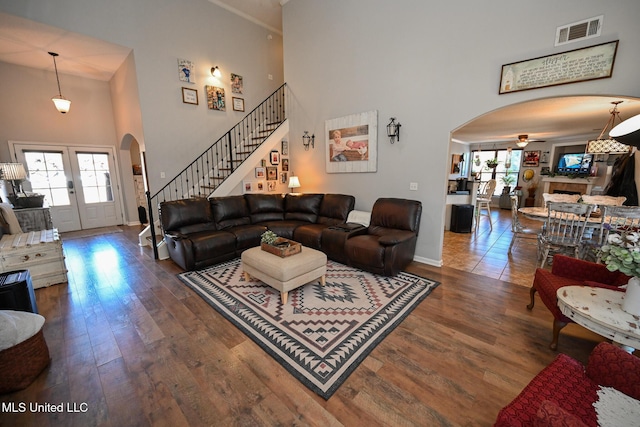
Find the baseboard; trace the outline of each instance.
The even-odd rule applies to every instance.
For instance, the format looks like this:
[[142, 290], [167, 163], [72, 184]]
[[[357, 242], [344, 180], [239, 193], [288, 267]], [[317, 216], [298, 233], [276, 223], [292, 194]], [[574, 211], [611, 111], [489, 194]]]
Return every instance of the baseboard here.
[[442, 267], [443, 265], [443, 261], [441, 260], [435, 260], [423, 257], [418, 256], [414, 256], [413, 260], [421, 263], [437, 267]]

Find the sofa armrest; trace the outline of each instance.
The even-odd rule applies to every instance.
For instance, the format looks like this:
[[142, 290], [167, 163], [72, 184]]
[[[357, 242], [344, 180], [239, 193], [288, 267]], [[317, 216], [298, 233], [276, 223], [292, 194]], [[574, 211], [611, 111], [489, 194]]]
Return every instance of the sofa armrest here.
[[612, 387], [629, 396], [640, 401], [640, 358], [628, 353], [621, 348], [607, 342], [602, 342], [596, 346], [590, 355], [587, 366], [586, 371], [587, 376], [601, 386]]
[[379, 237], [378, 241], [380, 245], [385, 246], [392, 246], [410, 240], [416, 236], [416, 232], [397, 230], [399, 231], [394, 231], [383, 235]]
[[173, 231], [169, 232], [165, 232], [165, 237], [167, 237], [171, 239], [176, 241], [180, 240], [187, 239], [187, 236], [181, 233]]

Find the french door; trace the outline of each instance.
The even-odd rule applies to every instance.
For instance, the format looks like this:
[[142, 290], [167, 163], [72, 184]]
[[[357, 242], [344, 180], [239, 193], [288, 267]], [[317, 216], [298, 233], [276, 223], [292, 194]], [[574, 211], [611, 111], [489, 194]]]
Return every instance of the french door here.
[[24, 164], [28, 172], [32, 192], [45, 195], [45, 204], [49, 206], [54, 226], [61, 232], [80, 230], [122, 224], [123, 218], [119, 190], [117, 183], [114, 150], [110, 147], [75, 147], [14, 143], [12, 151], [17, 161]]

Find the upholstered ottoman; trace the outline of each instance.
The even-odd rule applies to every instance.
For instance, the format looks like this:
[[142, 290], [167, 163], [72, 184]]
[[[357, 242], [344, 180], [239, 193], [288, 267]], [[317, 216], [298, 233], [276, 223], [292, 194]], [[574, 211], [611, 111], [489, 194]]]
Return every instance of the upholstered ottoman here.
[[251, 281], [251, 277], [258, 279], [281, 292], [282, 304], [286, 304], [289, 291], [297, 288], [315, 280], [319, 279], [321, 285], [325, 286], [325, 281], [327, 257], [324, 253], [308, 247], [303, 247], [300, 253], [282, 258], [269, 252], [264, 251], [259, 247], [254, 247], [243, 252], [241, 257], [245, 280]]
[[43, 316], [23, 311], [0, 310], [0, 394], [24, 389], [32, 383], [35, 379], [50, 363], [50, 357], [48, 349], [42, 330], [45, 320]]

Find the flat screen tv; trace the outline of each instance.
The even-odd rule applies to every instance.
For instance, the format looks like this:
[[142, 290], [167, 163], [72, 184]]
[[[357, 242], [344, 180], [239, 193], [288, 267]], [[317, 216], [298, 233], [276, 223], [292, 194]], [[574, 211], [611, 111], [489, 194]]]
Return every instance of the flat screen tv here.
[[558, 162], [557, 171], [561, 173], [588, 174], [590, 172], [592, 160], [592, 155], [583, 153], [566, 153], [568, 154], [562, 154]]

